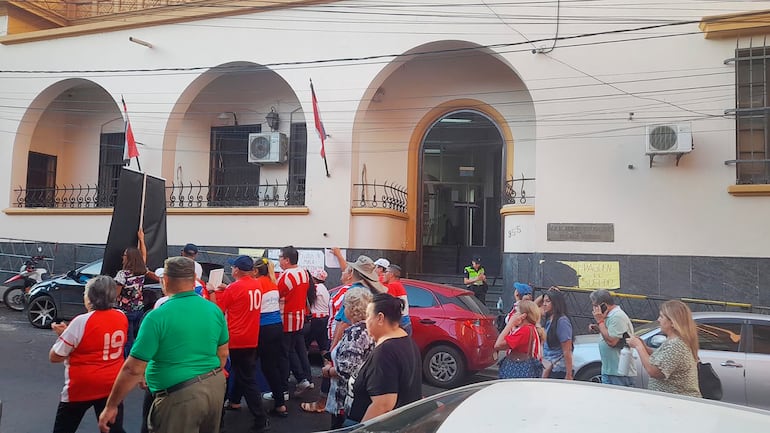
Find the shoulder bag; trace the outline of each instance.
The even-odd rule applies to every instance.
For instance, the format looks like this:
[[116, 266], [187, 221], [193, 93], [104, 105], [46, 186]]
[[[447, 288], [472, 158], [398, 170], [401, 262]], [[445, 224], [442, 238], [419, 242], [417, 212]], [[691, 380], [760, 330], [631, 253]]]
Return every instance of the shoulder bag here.
[[710, 363], [703, 363], [699, 361], [697, 365], [698, 381], [701, 394], [703, 398], [714, 400], [721, 400], [723, 395], [721, 381]]

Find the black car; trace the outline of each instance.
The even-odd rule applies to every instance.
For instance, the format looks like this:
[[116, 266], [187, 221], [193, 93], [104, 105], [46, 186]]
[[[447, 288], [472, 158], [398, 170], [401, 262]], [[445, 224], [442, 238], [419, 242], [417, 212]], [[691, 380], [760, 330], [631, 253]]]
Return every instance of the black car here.
[[[68, 272], [66, 275], [60, 275], [33, 286], [28, 295], [26, 310], [27, 318], [32, 325], [39, 328], [49, 328], [52, 322], [60, 320], [69, 320], [78, 315], [87, 312], [83, 301], [85, 284], [88, 280], [100, 274], [102, 267], [102, 259]], [[161, 296], [160, 284], [148, 284], [144, 286], [145, 290], [150, 289], [145, 295], [145, 304]]]

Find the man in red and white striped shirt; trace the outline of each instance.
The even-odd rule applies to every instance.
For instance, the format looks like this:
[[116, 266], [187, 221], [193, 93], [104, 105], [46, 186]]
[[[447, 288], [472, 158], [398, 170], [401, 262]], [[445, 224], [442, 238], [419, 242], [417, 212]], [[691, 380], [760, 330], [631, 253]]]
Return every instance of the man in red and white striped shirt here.
[[310, 275], [306, 270], [298, 266], [298, 250], [291, 245], [280, 249], [279, 264], [283, 270], [277, 282], [277, 286], [281, 297], [284, 302], [282, 315], [284, 331], [283, 341], [284, 347], [289, 358], [289, 365], [285, 366], [286, 374], [281, 376], [288, 377], [288, 367], [290, 366], [297, 381], [296, 394], [300, 394], [307, 390], [312, 388], [310, 367], [304, 337], [302, 333], [307, 312], [307, 293], [310, 286]]

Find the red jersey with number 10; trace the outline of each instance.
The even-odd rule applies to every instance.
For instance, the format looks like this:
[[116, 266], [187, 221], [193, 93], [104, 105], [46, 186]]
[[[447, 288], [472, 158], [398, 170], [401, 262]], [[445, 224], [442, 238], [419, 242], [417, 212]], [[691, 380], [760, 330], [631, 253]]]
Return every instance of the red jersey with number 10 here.
[[114, 309], [88, 312], [74, 318], [53, 346], [53, 351], [60, 356], [67, 357], [65, 361], [65, 384], [61, 394], [61, 402], [80, 402], [100, 399], [108, 396], [124, 361], [123, 353], [128, 329], [128, 321], [124, 312]]
[[229, 348], [233, 349], [254, 348], [258, 347], [258, 341], [260, 326], [262, 294], [262, 284], [251, 276], [245, 276], [232, 283], [223, 291], [216, 292], [216, 303], [225, 314], [230, 337]]

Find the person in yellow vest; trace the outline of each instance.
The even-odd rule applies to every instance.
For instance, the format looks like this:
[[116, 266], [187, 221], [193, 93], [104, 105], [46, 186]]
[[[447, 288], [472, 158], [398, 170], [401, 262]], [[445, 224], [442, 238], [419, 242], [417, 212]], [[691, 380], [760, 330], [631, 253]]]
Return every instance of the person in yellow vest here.
[[488, 287], [486, 280], [486, 275], [479, 256], [474, 256], [471, 265], [464, 268], [464, 283], [469, 290], [473, 291], [475, 296], [485, 304], [485, 299]]

